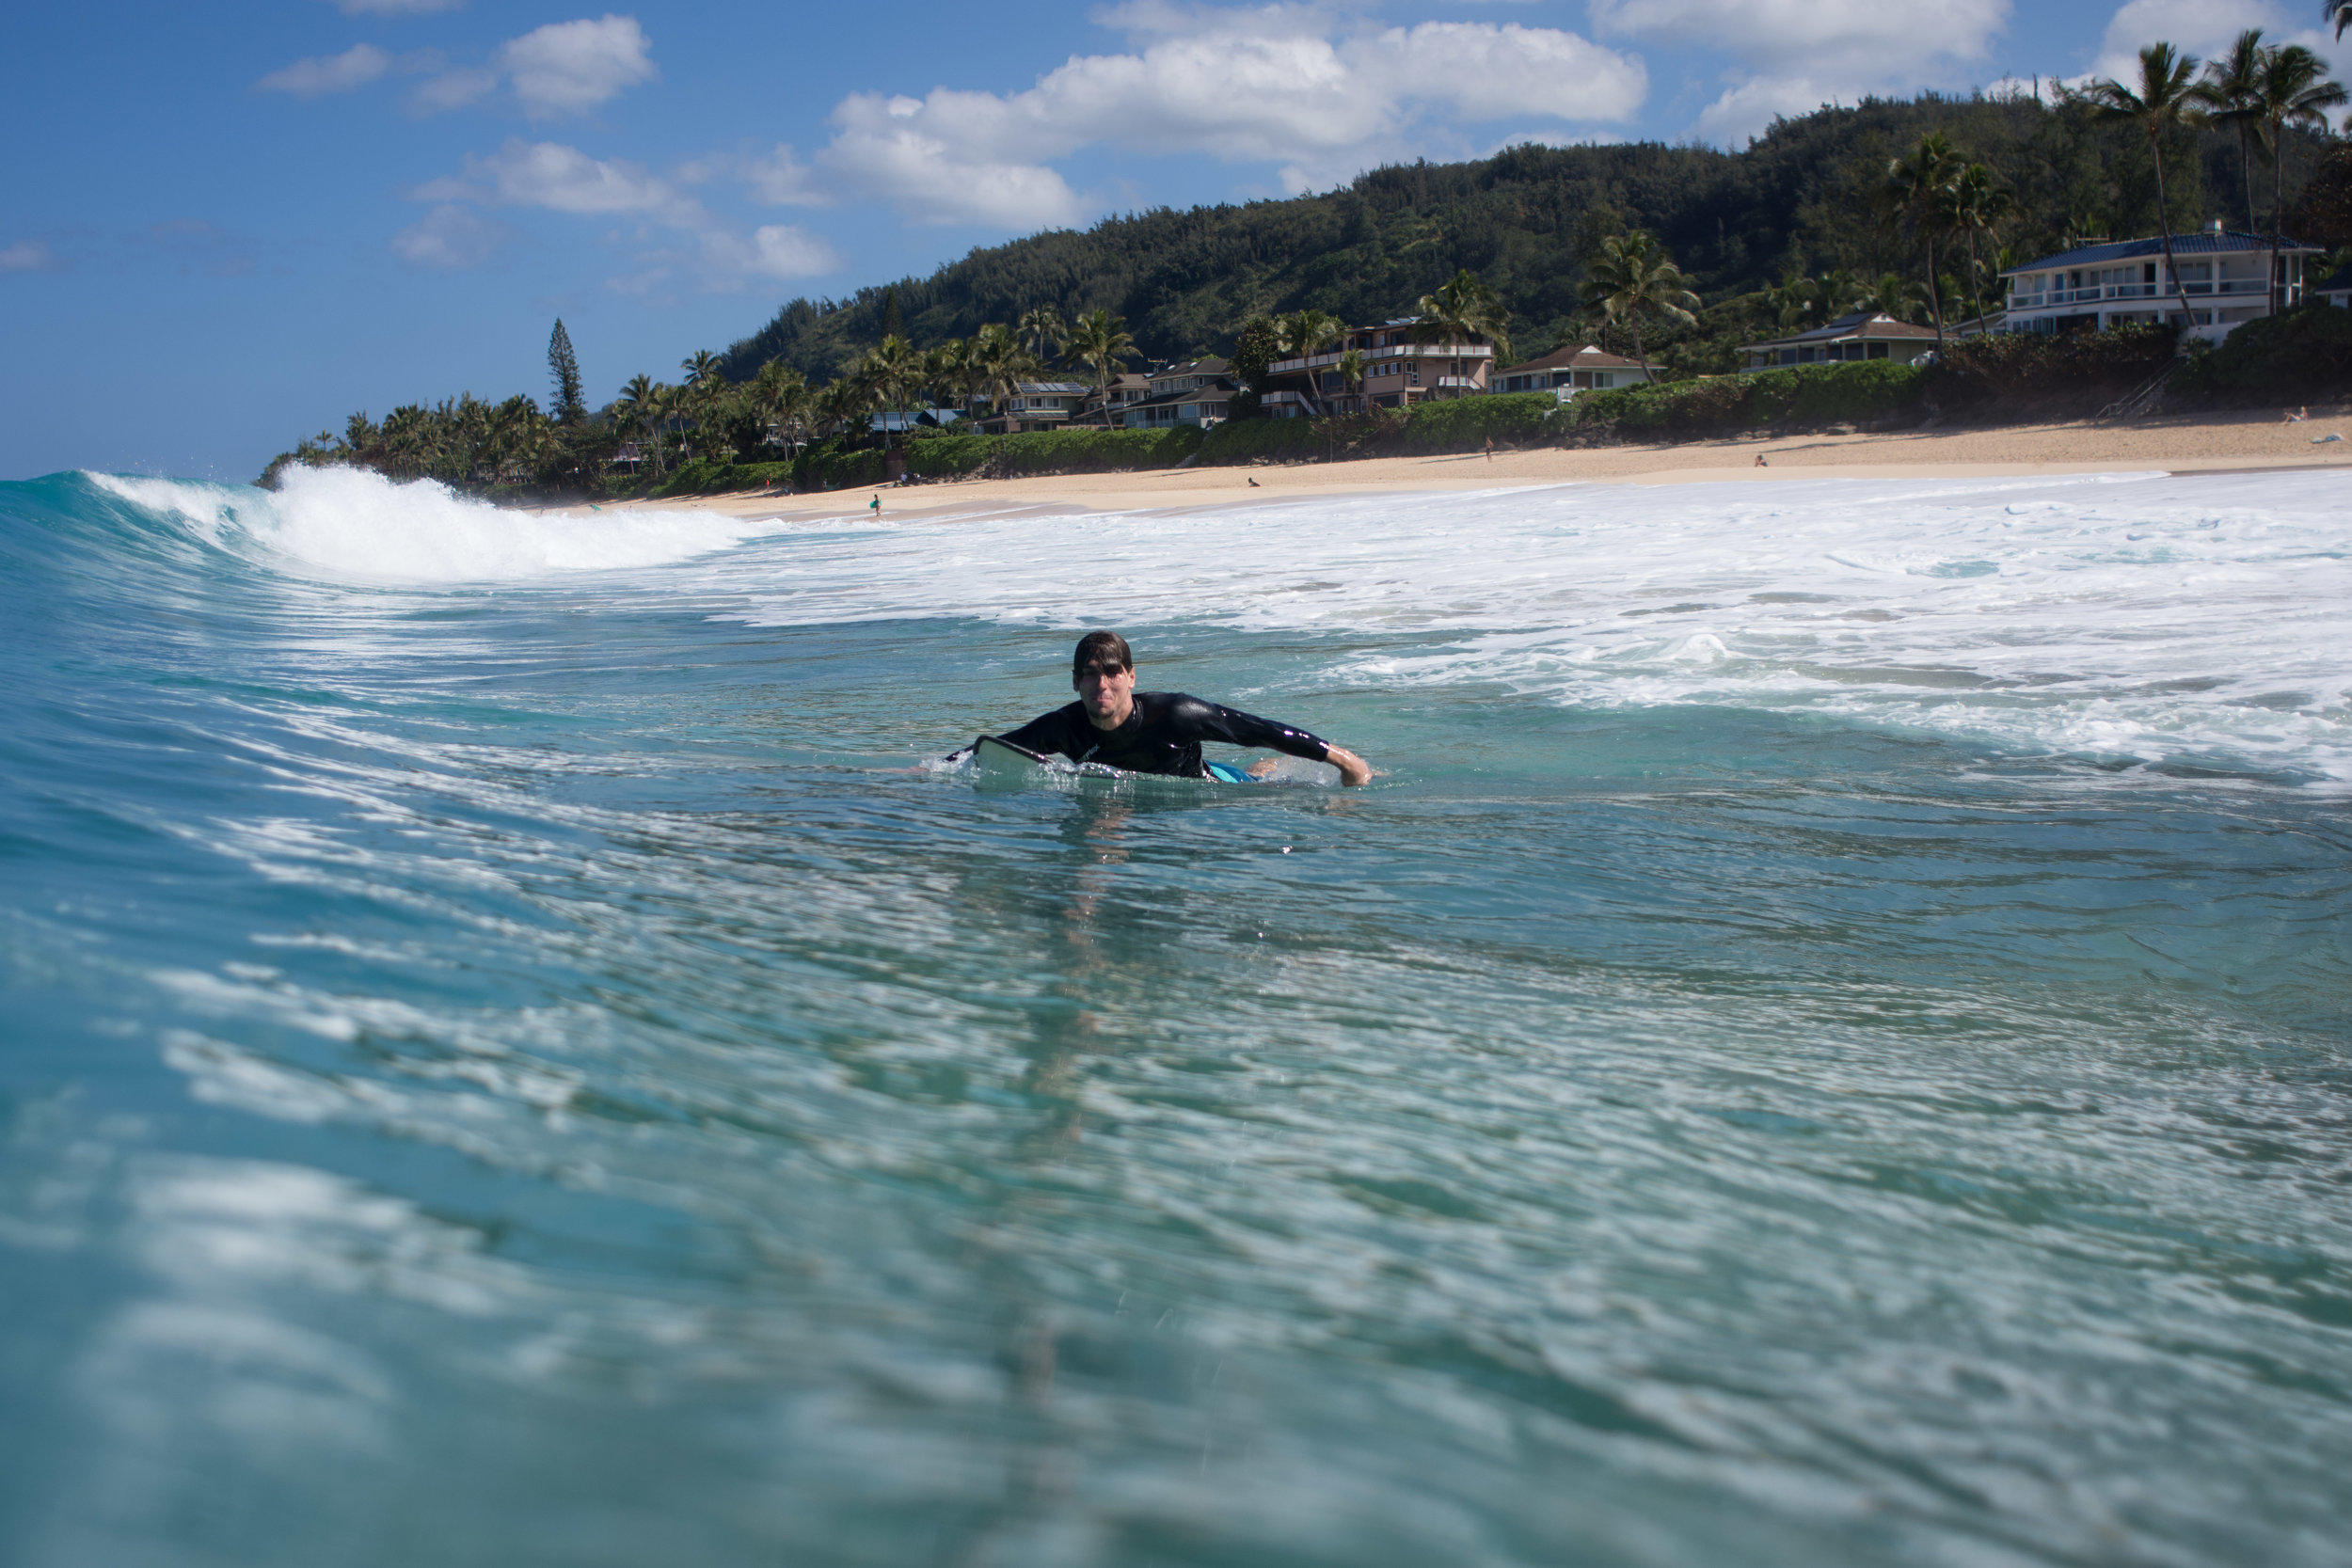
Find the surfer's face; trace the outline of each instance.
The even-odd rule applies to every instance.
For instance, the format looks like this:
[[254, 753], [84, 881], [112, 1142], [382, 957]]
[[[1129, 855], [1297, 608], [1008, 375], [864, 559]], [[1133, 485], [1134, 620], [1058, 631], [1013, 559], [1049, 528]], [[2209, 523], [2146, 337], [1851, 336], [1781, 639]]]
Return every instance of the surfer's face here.
[[1125, 721], [1132, 709], [1136, 676], [1133, 668], [1111, 669], [1099, 662], [1090, 662], [1073, 675], [1073, 686], [1092, 723], [1100, 729], [1115, 729]]

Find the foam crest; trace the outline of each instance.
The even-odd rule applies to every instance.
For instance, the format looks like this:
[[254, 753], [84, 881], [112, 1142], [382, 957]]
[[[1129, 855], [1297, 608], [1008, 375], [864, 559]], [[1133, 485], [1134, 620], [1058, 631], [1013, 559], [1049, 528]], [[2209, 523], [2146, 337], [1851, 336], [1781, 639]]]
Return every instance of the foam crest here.
[[699, 511], [583, 511], [534, 514], [503, 509], [460, 496], [432, 480], [397, 483], [366, 469], [288, 469], [277, 493], [196, 482], [90, 475], [93, 483], [135, 506], [171, 520], [209, 545], [231, 548], [247, 540], [278, 568], [352, 580], [424, 583], [529, 579], [558, 573], [649, 567], [691, 559], [773, 529], [775, 524]]
[[1327, 633], [1348, 644], [1336, 678], [1379, 686], [1497, 686], [1581, 706], [1708, 704], [1806, 712], [1988, 742], [1998, 752], [2186, 763], [2352, 780], [2352, 475], [2280, 473], [2217, 478], [2150, 475], [1970, 482], [1833, 481], [1666, 487], [1578, 485], [1464, 495], [1353, 498], [1171, 515], [998, 517], [942, 529], [782, 540], [729, 580], [754, 589], [754, 621], [772, 623], [949, 615], [1059, 626], [1220, 623], [1241, 631]]

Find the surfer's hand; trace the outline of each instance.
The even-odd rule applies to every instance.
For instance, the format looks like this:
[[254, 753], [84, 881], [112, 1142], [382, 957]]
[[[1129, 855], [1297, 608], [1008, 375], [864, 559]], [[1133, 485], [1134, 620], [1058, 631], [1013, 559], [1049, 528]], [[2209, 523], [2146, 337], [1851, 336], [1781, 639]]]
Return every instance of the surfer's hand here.
[[1343, 784], [1351, 786], [1361, 785], [1369, 782], [1373, 772], [1368, 764], [1354, 752], [1339, 746], [1327, 744], [1327, 761], [1338, 768]]

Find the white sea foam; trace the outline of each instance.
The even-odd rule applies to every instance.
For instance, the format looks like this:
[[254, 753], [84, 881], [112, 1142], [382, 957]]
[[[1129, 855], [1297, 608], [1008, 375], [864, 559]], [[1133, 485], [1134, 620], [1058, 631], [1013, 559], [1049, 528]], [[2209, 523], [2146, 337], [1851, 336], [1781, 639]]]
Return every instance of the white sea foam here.
[[2001, 752], [2256, 768], [2352, 782], [2352, 475], [2282, 474], [1952, 482], [1831, 480], [1666, 487], [1577, 485], [1460, 495], [1359, 497], [1187, 513], [986, 517], [785, 537], [686, 575], [751, 594], [756, 625], [956, 615], [1062, 627], [1215, 621], [1242, 629], [1342, 633], [1334, 677], [1371, 685], [1495, 685], [1579, 705], [1705, 704], [1830, 713], [1881, 725], [1965, 736]]
[[93, 483], [132, 504], [173, 521], [211, 545], [233, 548], [241, 537], [274, 558], [271, 564], [341, 579], [413, 583], [526, 579], [562, 572], [644, 567], [689, 559], [771, 530], [774, 524], [699, 511], [579, 511], [534, 515], [496, 508], [429, 481], [397, 484], [365, 469], [294, 467], [274, 494], [198, 482], [89, 475]]

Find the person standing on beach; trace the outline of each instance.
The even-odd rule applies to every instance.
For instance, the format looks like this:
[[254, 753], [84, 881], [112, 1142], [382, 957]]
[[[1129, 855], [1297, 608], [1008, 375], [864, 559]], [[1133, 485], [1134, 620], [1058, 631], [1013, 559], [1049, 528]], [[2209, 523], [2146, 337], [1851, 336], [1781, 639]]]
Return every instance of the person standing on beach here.
[[878, 521], [882, 514], [882, 504], [880, 496], [878, 491], [873, 497], [869, 504], [873, 517]]
[[[1370, 766], [1353, 752], [1299, 730], [1181, 693], [1137, 692], [1133, 654], [1124, 639], [1113, 631], [1094, 631], [1080, 639], [1073, 657], [1073, 686], [1080, 698], [997, 738], [1038, 754], [1058, 753], [1076, 763], [1094, 762], [1134, 772], [1197, 778], [1208, 776], [1200, 752], [1203, 740], [1269, 749], [1336, 767], [1344, 785], [1361, 785], [1371, 779]], [[951, 763], [970, 754], [967, 747], [947, 757]]]

